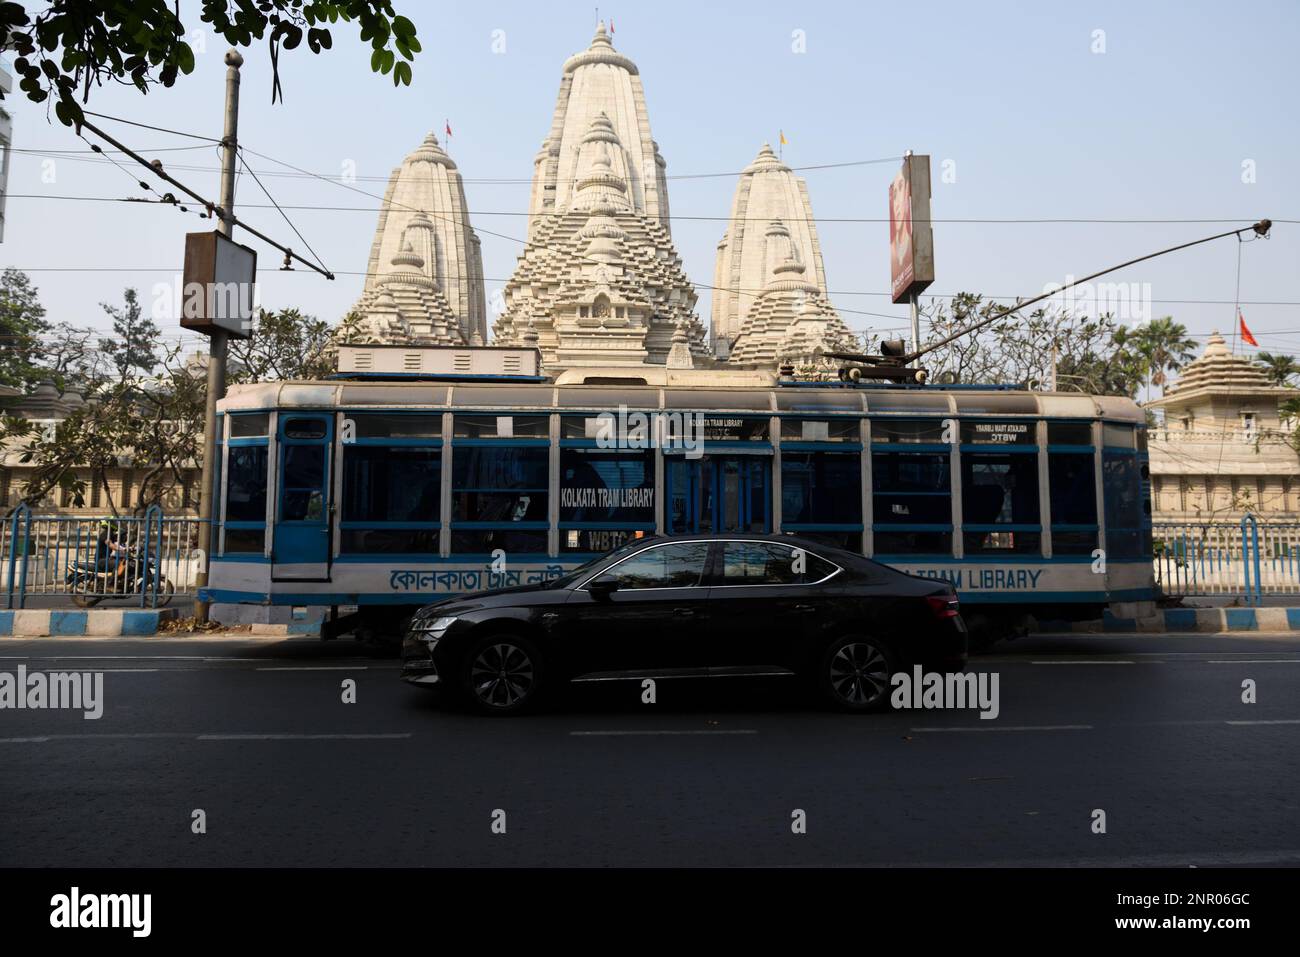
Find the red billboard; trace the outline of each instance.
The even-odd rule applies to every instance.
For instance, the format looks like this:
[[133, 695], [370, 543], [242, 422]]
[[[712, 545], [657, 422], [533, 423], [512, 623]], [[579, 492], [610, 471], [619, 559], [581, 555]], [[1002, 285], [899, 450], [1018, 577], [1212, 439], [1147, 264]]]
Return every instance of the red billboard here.
[[933, 238], [930, 216], [930, 184], [929, 155], [909, 155], [904, 158], [903, 165], [890, 187], [890, 253], [892, 302], [898, 303], [907, 301], [934, 282]]

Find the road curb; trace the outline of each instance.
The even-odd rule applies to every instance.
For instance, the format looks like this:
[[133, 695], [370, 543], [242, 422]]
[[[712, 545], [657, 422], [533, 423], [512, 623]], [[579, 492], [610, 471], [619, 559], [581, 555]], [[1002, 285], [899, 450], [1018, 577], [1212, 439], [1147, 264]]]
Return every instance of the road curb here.
[[1046, 633], [1066, 632], [1073, 633], [1133, 633], [1152, 634], [1171, 633], [1300, 632], [1300, 607], [1271, 607], [1267, 608], [1165, 608], [1157, 615], [1139, 619], [1114, 617], [1108, 611], [1102, 619], [1078, 622], [1058, 621], [1041, 621], [1037, 630]]
[[177, 609], [92, 609], [80, 610], [58, 609], [24, 609], [20, 610], [0, 610], [0, 637], [143, 637], [157, 634], [163, 622], [179, 617]]

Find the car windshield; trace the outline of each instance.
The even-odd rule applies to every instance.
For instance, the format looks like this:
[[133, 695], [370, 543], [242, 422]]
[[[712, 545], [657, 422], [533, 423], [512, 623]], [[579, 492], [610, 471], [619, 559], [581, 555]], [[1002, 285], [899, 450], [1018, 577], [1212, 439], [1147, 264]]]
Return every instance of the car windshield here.
[[597, 566], [613, 558], [631, 553], [649, 542], [649, 538], [637, 538], [611, 551], [601, 555], [577, 567], [561, 577], [545, 582], [546, 588], [565, 588], [581, 580]]

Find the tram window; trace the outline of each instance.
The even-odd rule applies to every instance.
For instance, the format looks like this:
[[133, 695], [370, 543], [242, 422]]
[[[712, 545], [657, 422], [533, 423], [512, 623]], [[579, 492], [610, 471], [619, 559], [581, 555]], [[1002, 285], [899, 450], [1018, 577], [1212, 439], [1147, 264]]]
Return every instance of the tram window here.
[[347, 420], [354, 423], [355, 433], [354, 437], [358, 439], [379, 438], [437, 438], [441, 436], [442, 428], [442, 415], [421, 415], [365, 413], [348, 416]]
[[264, 522], [266, 517], [268, 449], [265, 445], [250, 446], [234, 446], [229, 449], [226, 494], [226, 521]]
[[899, 531], [893, 530], [883, 531], [878, 527], [874, 533], [874, 552], [875, 556], [888, 555], [952, 555], [952, 532], [940, 531]]
[[1097, 519], [1094, 466], [1095, 460], [1093, 453], [1065, 453], [1051, 452], [1049, 456], [1049, 479], [1053, 553], [1061, 555], [1090, 554], [1097, 546]]
[[1135, 428], [1130, 425], [1106, 423], [1103, 426], [1103, 445], [1110, 448], [1127, 449], [1136, 449]]
[[945, 439], [945, 425], [943, 419], [889, 419], [880, 418], [872, 420], [872, 441], [880, 443], [942, 443]]
[[269, 435], [269, 414], [264, 413], [256, 414], [231, 414], [230, 419], [230, 434], [232, 438], [253, 437], [260, 437]]
[[877, 452], [872, 455], [873, 517], [875, 523], [896, 524], [951, 524], [951, 485], [948, 453], [887, 453]]
[[612, 451], [566, 448], [561, 450], [560, 485], [560, 522], [641, 522], [653, 525], [655, 516], [654, 460], [651, 451]]
[[802, 538], [818, 543], [860, 554], [862, 550], [862, 534], [860, 530], [831, 531], [821, 530], [801, 530], [795, 532]]
[[1091, 424], [1086, 422], [1048, 421], [1048, 444], [1089, 446], [1093, 445]]
[[1106, 522], [1106, 549], [1109, 559], [1129, 559], [1142, 557], [1144, 538], [1142, 528], [1145, 516], [1143, 505], [1143, 491], [1136, 454], [1120, 454], [1103, 455], [1103, 492]]
[[547, 529], [511, 529], [507, 528], [487, 529], [452, 529], [452, 551], [457, 554], [491, 554], [499, 548], [510, 554], [544, 554], [547, 550]]
[[1038, 524], [1039, 518], [1037, 456], [1030, 454], [962, 453], [962, 496], [964, 524], [982, 525], [991, 524]]
[[1097, 522], [1095, 487], [1094, 456], [1089, 453], [1050, 453], [1049, 458], [1049, 480], [1051, 500], [1051, 515], [1053, 524], [1070, 525], [1093, 525]]
[[856, 524], [862, 522], [861, 461], [859, 454], [828, 452], [806, 453], [783, 452], [781, 465], [782, 523], [809, 524]]
[[440, 450], [413, 446], [391, 447], [360, 445], [349, 447], [344, 458], [341, 551], [345, 553], [393, 553], [424, 554], [437, 552], [439, 539], [438, 525], [440, 510]]
[[265, 528], [249, 529], [243, 528], [239, 529], [225, 528], [224, 553], [231, 553], [246, 554], [251, 553], [260, 554], [264, 552], [265, 544]]
[[306, 440], [323, 438], [327, 433], [328, 426], [325, 420], [317, 418], [290, 418], [284, 424], [284, 436], [288, 439], [299, 439]]
[[547, 520], [549, 447], [531, 447], [465, 446], [456, 449], [453, 456], [453, 491], [452, 520], [505, 523]]
[[641, 412], [633, 410], [624, 416], [609, 412], [590, 415], [569, 415], [561, 416], [561, 439], [581, 439], [596, 440], [601, 447], [622, 447], [634, 449], [650, 449], [659, 436], [666, 436], [655, 429], [665, 430], [668, 419], [660, 419], [661, 425], [656, 426], [655, 420], [660, 414], [653, 412]]
[[861, 436], [859, 420], [855, 418], [815, 419], [787, 418], [781, 419], [781, 437], [784, 442], [814, 441], [859, 442]]
[[549, 438], [549, 415], [505, 415], [501, 416], [489, 415], [456, 415], [454, 419], [454, 437], [459, 438]]
[[967, 553], [1037, 553], [1041, 547], [1038, 486], [1037, 455], [1029, 454], [962, 452], [962, 470], [963, 542]]

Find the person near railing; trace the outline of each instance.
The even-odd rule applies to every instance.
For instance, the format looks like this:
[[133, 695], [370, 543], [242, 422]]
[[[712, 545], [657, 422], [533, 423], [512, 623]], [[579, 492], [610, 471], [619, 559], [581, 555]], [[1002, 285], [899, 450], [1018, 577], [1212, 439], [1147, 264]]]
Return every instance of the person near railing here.
[[111, 574], [113, 582], [123, 579], [129, 553], [128, 547], [117, 541], [116, 531], [110, 522], [104, 520], [99, 524], [95, 552], [95, 567], [100, 573]]

